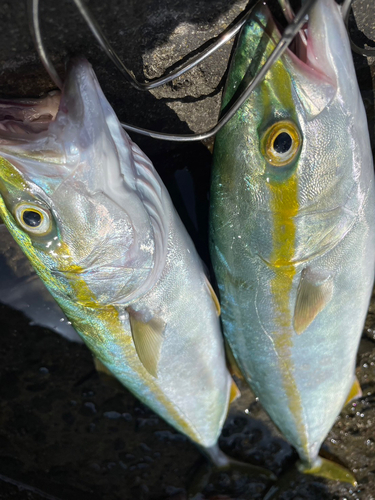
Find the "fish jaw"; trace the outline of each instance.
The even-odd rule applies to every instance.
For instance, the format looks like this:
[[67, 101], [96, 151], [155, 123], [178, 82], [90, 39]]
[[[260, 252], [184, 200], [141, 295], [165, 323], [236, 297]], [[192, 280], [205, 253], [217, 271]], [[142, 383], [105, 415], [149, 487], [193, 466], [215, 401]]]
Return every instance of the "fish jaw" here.
[[8, 142], [24, 140], [30, 139], [31, 134], [35, 138], [39, 134], [47, 129], [51, 121], [55, 119], [59, 108], [61, 93], [58, 91], [52, 91], [42, 98], [33, 99], [29, 98], [12, 100], [0, 99], [0, 138], [1, 144], [6, 144]]
[[[336, 2], [329, 0], [318, 0], [309, 11], [307, 24], [304, 29], [308, 45], [300, 50], [301, 42], [297, 36], [295, 51], [299, 56], [298, 58], [293, 51], [288, 49], [285, 54], [285, 63], [296, 82], [296, 91], [307, 112], [311, 118], [328, 106], [334, 97], [341, 99], [345, 104], [346, 108], [355, 112], [358, 106], [362, 107], [362, 101], [358, 92], [358, 87], [348, 35], [342, 17], [341, 8]], [[280, 39], [273, 22], [272, 29], [275, 40]]]
[[[358, 104], [362, 102], [361, 98], [358, 99], [358, 86], [354, 67], [352, 54], [346, 28], [343, 22], [341, 8], [337, 3], [330, 0], [319, 0], [309, 12], [309, 20], [307, 34], [308, 38], [307, 57], [307, 64], [312, 68], [319, 72], [323, 72], [333, 83], [341, 97], [345, 102], [346, 106], [354, 110]], [[357, 98], [353, 101], [353, 96]]]
[[[352, 385], [356, 353], [371, 293], [374, 264], [375, 197], [371, 153], [366, 120], [348, 48], [344, 25], [334, 1], [319, 0], [313, 8], [307, 29], [310, 59], [300, 58], [288, 51], [274, 64], [265, 78], [233, 118], [216, 137], [212, 178], [210, 223], [212, 260], [220, 292], [224, 331], [239, 367], [266, 410], [291, 444], [295, 446], [306, 468], [313, 468], [322, 442], [343, 406]], [[267, 10], [259, 6], [243, 30], [233, 60], [223, 101], [224, 106], [228, 104], [243, 80], [251, 79], [272, 52], [280, 36]], [[277, 166], [265, 155], [264, 138], [280, 121], [292, 128], [299, 141], [299, 148], [291, 161]], [[306, 276], [313, 276], [312, 290], [319, 288], [321, 295], [310, 315], [295, 320], [299, 292]], [[318, 62], [313, 55], [324, 42], [326, 53]], [[354, 315], [351, 306], [353, 295], [358, 298]], [[352, 96], [345, 102], [350, 87], [344, 80], [350, 80]], [[318, 24], [328, 14], [331, 24]]]

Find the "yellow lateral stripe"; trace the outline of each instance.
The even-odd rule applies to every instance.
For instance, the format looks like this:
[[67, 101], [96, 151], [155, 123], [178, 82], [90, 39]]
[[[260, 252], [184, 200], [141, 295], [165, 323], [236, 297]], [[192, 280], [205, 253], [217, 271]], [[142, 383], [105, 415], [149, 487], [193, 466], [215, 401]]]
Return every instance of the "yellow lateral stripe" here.
[[296, 271], [292, 261], [295, 251], [295, 245], [296, 231], [294, 219], [298, 212], [299, 207], [298, 200], [298, 189], [296, 177], [294, 175], [281, 184], [270, 184], [271, 198], [271, 206], [274, 216], [273, 239], [273, 249], [270, 259], [275, 275], [271, 282], [275, 320], [278, 329], [273, 334], [274, 345], [276, 350], [281, 371], [283, 375], [283, 384], [289, 403], [290, 410], [295, 419], [297, 430], [307, 457], [308, 451], [307, 433], [303, 423], [303, 413], [301, 400], [293, 374], [294, 368], [291, 358], [292, 352], [292, 342], [293, 328], [292, 324], [293, 316], [290, 306], [290, 296], [292, 289], [293, 281]]
[[27, 184], [17, 169], [9, 162], [5, 158], [1, 157], [0, 158], [1, 179], [6, 182], [18, 189], [24, 191], [28, 188]]

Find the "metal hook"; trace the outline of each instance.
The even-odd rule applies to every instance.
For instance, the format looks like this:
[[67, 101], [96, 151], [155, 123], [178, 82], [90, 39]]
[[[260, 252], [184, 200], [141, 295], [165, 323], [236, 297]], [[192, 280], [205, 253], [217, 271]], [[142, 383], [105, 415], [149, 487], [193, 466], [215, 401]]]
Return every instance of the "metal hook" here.
[[28, 6], [29, 27], [34, 41], [35, 47], [41, 61], [49, 75], [51, 79], [56, 85], [58, 88], [62, 89], [63, 83], [56, 70], [45, 49], [41, 34], [40, 26], [39, 9], [39, 0], [28, 0], [27, 6]]
[[[207, 139], [215, 135], [234, 115], [265, 76], [269, 69], [285, 51], [305, 22], [305, 17], [317, 0], [308, 0], [303, 5], [295, 17], [286, 28], [280, 40], [262, 68], [235, 102], [212, 129], [203, 133], [180, 135], [156, 132], [121, 122], [122, 127], [127, 130], [139, 133], [146, 136], [162, 140], [168, 140], [180, 142], [191, 142]], [[95, 36], [107, 54], [120, 70], [125, 77], [132, 85], [141, 90], [147, 90], [163, 85], [184, 73], [209, 56], [236, 34], [245, 22], [250, 13], [246, 13], [232, 29], [220, 36], [216, 42], [176, 70], [165, 76], [148, 83], [139, 83], [125, 66], [102, 33], [91, 13], [81, 0], [73, 0]], [[48, 73], [57, 86], [61, 89], [63, 84], [46, 51], [41, 35], [39, 17], [39, 0], [28, 0], [28, 7], [31, 30], [35, 43], [36, 49]]]
[[[295, 14], [290, 4], [289, 0], [279, 0], [279, 3], [282, 9], [284, 15], [286, 19], [289, 23], [292, 21], [295, 16]], [[305, 33], [301, 29], [298, 34], [299, 38], [300, 37], [301, 41], [306, 48], [307, 45], [307, 39]]]
[[163, 140], [171, 140], [179, 142], [189, 142], [207, 139], [217, 134], [241, 107], [253, 91], [263, 79], [273, 64], [278, 60], [288, 47], [305, 22], [305, 17], [310, 9], [315, 4], [317, 0], [310, 0], [303, 5], [294, 19], [286, 28], [280, 40], [273, 51], [268, 58], [266, 62], [257, 74], [226, 113], [222, 116], [214, 127], [208, 131], [203, 133], [184, 135], [176, 135], [164, 133], [159, 133], [122, 123], [121, 125], [127, 130], [139, 133], [151, 137]]

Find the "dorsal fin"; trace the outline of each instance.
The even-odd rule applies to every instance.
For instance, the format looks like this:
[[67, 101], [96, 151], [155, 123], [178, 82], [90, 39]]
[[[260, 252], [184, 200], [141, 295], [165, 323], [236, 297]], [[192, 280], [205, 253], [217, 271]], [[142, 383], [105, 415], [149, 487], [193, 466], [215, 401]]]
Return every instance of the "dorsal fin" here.
[[123, 385], [112, 373], [95, 355], [93, 355], [93, 359], [95, 368], [98, 373], [101, 380], [108, 385], [118, 390], [119, 390], [123, 389]]
[[225, 353], [226, 353], [227, 365], [229, 371], [231, 375], [235, 375], [238, 379], [244, 380], [244, 377], [241, 372], [236, 360], [230, 347], [228, 342], [224, 339]]
[[314, 271], [309, 268], [305, 268], [302, 272], [297, 294], [294, 315], [294, 328], [297, 334], [302, 334], [320, 312], [321, 312], [331, 299], [333, 290], [333, 281], [332, 276], [322, 271]]
[[345, 406], [350, 403], [356, 399], [360, 398], [362, 396], [362, 392], [359, 381], [358, 380], [356, 376], [353, 383], [353, 384], [345, 402], [344, 405]]
[[94, 355], [93, 356], [93, 360], [96, 371], [109, 377], [114, 377], [114, 376], [110, 370]]
[[230, 396], [229, 401], [229, 405], [231, 404], [241, 396], [241, 392], [238, 387], [234, 380], [232, 379], [231, 383]]
[[160, 356], [164, 330], [166, 325], [162, 319], [154, 317], [147, 321], [143, 321], [140, 314], [128, 307], [127, 312], [128, 312], [132, 335], [136, 351], [141, 362], [145, 368], [153, 377], [157, 378], [157, 369]]
[[219, 317], [221, 313], [221, 309], [220, 305], [219, 300], [210, 282], [207, 277], [208, 276], [205, 276], [205, 280], [206, 284], [211, 296], [214, 303], [216, 310], [218, 318]]

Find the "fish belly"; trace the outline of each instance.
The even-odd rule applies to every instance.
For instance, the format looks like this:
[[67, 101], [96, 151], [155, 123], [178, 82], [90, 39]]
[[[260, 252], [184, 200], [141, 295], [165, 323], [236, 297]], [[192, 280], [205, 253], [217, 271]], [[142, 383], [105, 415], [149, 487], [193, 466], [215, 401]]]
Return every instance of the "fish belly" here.
[[[211, 254], [220, 292], [224, 333], [242, 372], [267, 412], [286, 438], [297, 450], [303, 462], [311, 467], [316, 461], [321, 444], [344, 405], [354, 381], [356, 355], [373, 285], [375, 240], [375, 205], [374, 186], [371, 176], [367, 187], [367, 197], [350, 229], [332, 250], [290, 268], [274, 268], [264, 261], [251, 244], [251, 233], [245, 240], [240, 222], [225, 223], [233, 212], [229, 207], [233, 200], [223, 195], [223, 180], [219, 166], [213, 174], [211, 220]], [[294, 328], [293, 319], [298, 287], [303, 269], [308, 267], [318, 272], [323, 270], [332, 276], [333, 285], [332, 298], [304, 331], [298, 335]]]

